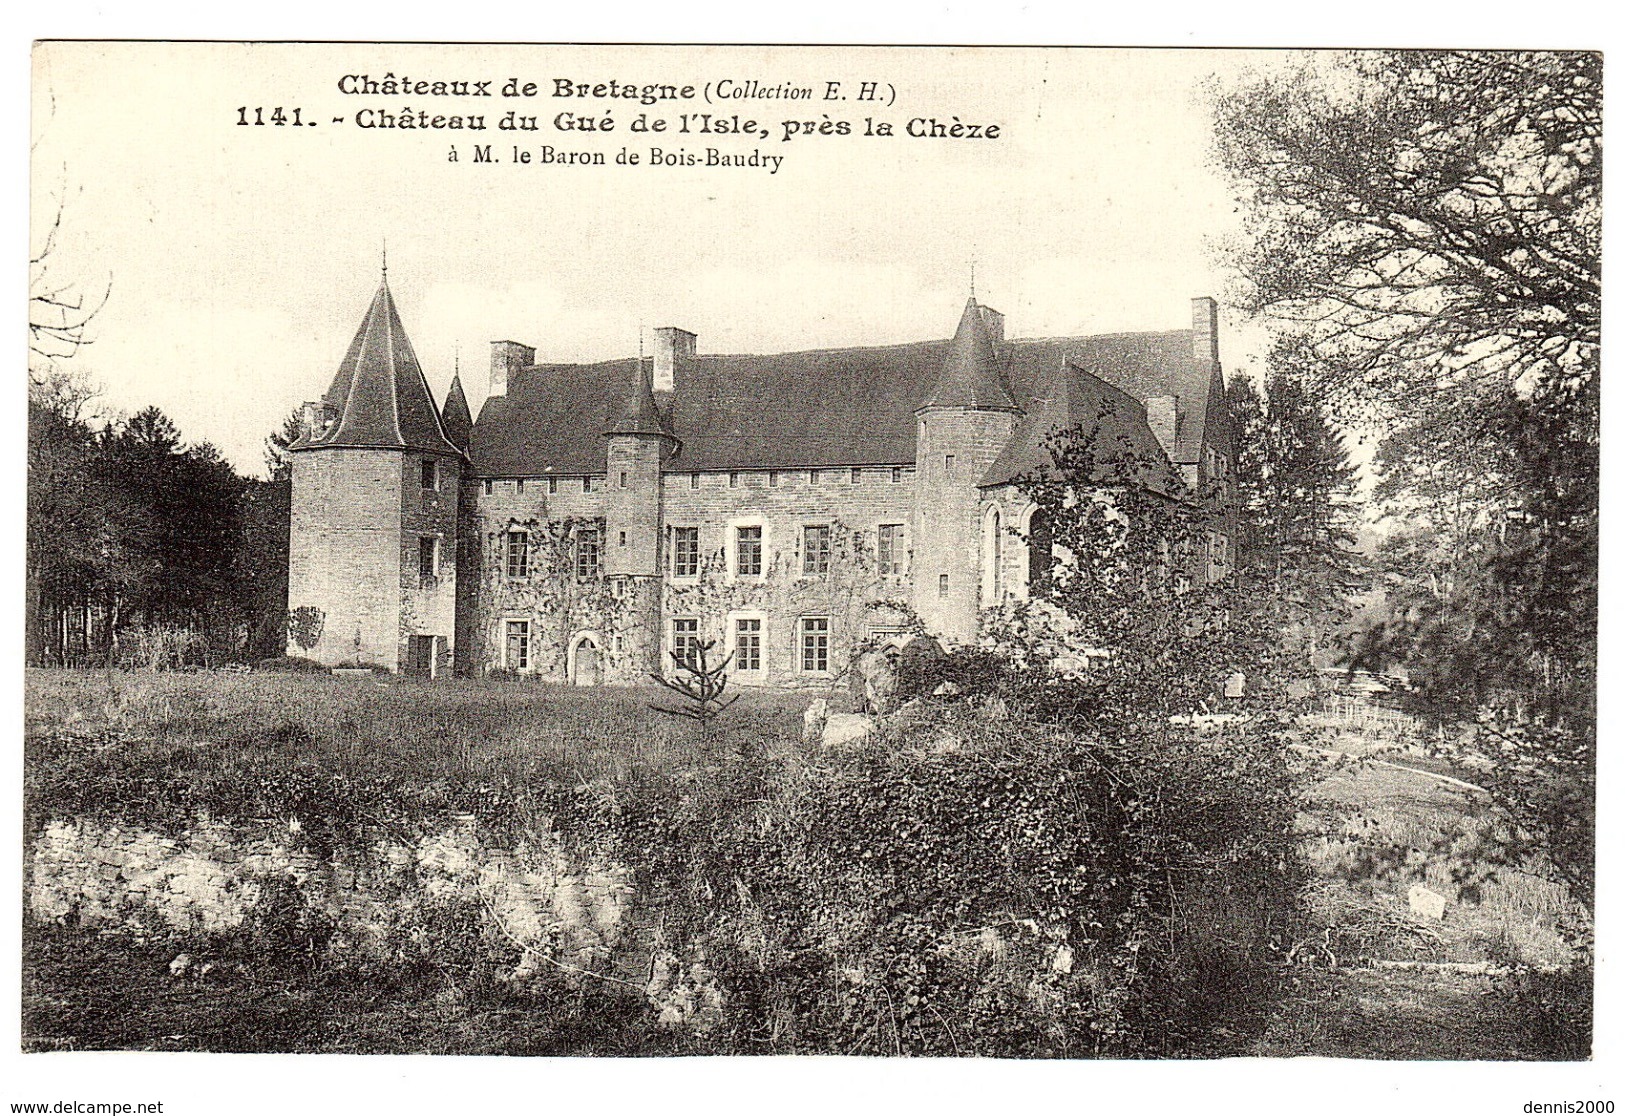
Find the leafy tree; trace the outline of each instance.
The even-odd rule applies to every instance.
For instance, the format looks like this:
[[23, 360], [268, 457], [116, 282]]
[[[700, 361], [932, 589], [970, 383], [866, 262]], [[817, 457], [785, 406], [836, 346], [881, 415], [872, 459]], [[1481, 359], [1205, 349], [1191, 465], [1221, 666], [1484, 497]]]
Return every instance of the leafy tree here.
[[1278, 622], [1261, 587], [1238, 580], [1212, 549], [1216, 527], [1227, 519], [1232, 496], [1221, 484], [1194, 492], [1162, 461], [1141, 460], [1127, 442], [1116, 446], [1101, 440], [1099, 428], [1076, 427], [1056, 433], [1049, 446], [1054, 468], [1019, 481], [1037, 507], [1032, 521], [1042, 525], [1043, 539], [1029, 538], [1029, 545], [1049, 545], [1057, 556], [1053, 569], [1034, 587], [1032, 600], [994, 630], [995, 640], [1074, 678], [1075, 683], [1057, 687], [1053, 698], [1073, 705], [1085, 724], [1109, 734], [1166, 736], [1170, 718], [1217, 705], [1227, 677], [1239, 670], [1253, 677], [1249, 702], [1308, 663], [1290, 663], [1278, 652]]
[[1382, 499], [1402, 523], [1383, 553], [1391, 618], [1368, 635], [1367, 651], [1402, 656], [1414, 669], [1413, 698], [1433, 717], [1477, 721], [1479, 747], [1498, 756], [1489, 789], [1582, 898], [1589, 897], [1589, 814], [1594, 739], [1601, 209], [1601, 57], [1579, 52], [1399, 52], [1321, 56], [1286, 74], [1250, 78], [1216, 94], [1216, 149], [1240, 191], [1247, 228], [1231, 252], [1246, 308], [1267, 316], [1277, 329], [1275, 364], [1302, 374], [1347, 414], [1384, 424]]
[[1518, 383], [1550, 393], [1574, 393], [1594, 378], [1600, 329], [1601, 57], [1591, 53], [1383, 52], [1350, 54], [1280, 76], [1260, 78], [1220, 94], [1216, 104], [1218, 156], [1243, 189], [1247, 225], [1233, 254], [1249, 307], [1288, 325], [1287, 344], [1331, 385], [1361, 399], [1408, 408], [1418, 396]]

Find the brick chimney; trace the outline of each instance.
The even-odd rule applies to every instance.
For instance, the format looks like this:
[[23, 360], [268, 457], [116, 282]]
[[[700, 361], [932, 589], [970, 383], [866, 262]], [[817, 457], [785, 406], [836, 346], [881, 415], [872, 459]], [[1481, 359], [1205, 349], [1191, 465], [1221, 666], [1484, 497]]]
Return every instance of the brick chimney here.
[[1211, 297], [1192, 298], [1192, 354], [1197, 361], [1207, 363], [1212, 367], [1217, 367], [1219, 359], [1218, 338], [1218, 317], [1216, 300]]
[[511, 383], [523, 369], [535, 365], [535, 348], [512, 341], [492, 341], [491, 347], [490, 385], [489, 394], [494, 397], [505, 396]]
[[694, 333], [675, 327], [668, 326], [653, 329], [653, 391], [657, 393], [674, 391], [675, 386], [676, 368], [695, 357], [697, 349], [697, 337]]
[[313, 439], [322, 435], [337, 416], [336, 409], [324, 399], [304, 402], [301, 407], [301, 425], [304, 436], [308, 439]]

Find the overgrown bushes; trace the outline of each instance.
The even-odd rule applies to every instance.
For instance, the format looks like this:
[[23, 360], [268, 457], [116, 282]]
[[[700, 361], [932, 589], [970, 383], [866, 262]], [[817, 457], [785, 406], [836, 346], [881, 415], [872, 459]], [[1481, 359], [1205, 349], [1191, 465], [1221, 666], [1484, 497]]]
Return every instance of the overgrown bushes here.
[[[381, 825], [410, 838], [467, 813], [490, 841], [515, 843], [546, 829], [579, 855], [634, 868], [639, 924], [660, 928], [654, 949], [721, 1006], [692, 1039], [697, 1050], [724, 1053], [838, 1053], [1048, 1056], [1197, 1053], [1214, 1019], [1264, 987], [1265, 943], [1293, 911], [1287, 772], [1263, 736], [1097, 742], [1008, 713], [1002, 702], [967, 696], [917, 702], [868, 747], [848, 755], [747, 755], [719, 747], [683, 769], [642, 769], [618, 780], [348, 778], [273, 749], [233, 753], [94, 738], [33, 741], [26, 775], [31, 818], [112, 811], [125, 822], [176, 832], [204, 813], [217, 819], [298, 818], [297, 840], [316, 853], [364, 846]], [[503, 996], [519, 950], [451, 910], [442, 924], [422, 928], [434, 950], [413, 962], [426, 981], [439, 973], [470, 995]], [[324, 930], [295, 887], [274, 897], [250, 928], [291, 960], [322, 956]], [[557, 998], [560, 973], [549, 970], [533, 994]]]

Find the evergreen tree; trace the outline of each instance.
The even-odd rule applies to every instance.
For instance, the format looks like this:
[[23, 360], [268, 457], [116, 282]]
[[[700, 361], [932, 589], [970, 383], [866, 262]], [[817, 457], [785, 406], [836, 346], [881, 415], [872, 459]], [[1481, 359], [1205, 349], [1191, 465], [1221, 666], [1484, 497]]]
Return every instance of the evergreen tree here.
[[1347, 617], [1350, 596], [1364, 584], [1362, 565], [1355, 551], [1356, 473], [1341, 437], [1301, 379], [1277, 370], [1270, 374], [1261, 393], [1251, 380], [1234, 378], [1226, 391], [1237, 429], [1235, 466], [1231, 480], [1241, 539], [1242, 576], [1274, 611], [1279, 627], [1296, 626], [1308, 636], [1311, 652], [1324, 645], [1326, 632]]

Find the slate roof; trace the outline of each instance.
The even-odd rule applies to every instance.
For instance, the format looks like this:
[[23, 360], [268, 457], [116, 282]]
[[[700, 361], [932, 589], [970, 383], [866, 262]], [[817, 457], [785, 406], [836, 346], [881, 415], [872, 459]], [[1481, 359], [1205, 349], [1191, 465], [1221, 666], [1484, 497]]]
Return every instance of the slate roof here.
[[[889, 346], [831, 349], [767, 355], [701, 355], [678, 363], [664, 425], [682, 444], [666, 468], [681, 471], [912, 464], [916, 453], [916, 410], [929, 400], [941, 377], [954, 342], [936, 340]], [[469, 452], [476, 475], [491, 477], [604, 473], [605, 455], [602, 433], [620, 417], [635, 358], [588, 364], [543, 364], [512, 376], [506, 396], [488, 397], [475, 424]], [[1139, 401], [1156, 395], [1178, 395], [1183, 419], [1173, 460], [1183, 462], [1199, 460], [1210, 385], [1209, 368], [1193, 358], [1191, 330], [1014, 340], [992, 346], [998, 374], [1017, 407], [1026, 412], [1056, 371], [1071, 366]], [[1017, 440], [1035, 420], [1030, 417], [1017, 424]], [[1143, 406], [1136, 422], [1143, 427]]]
[[920, 409], [935, 408], [959, 408], [1008, 411], [1017, 409], [1004, 382], [992, 339], [980, 310], [973, 297], [967, 302], [955, 334], [950, 342], [939, 379], [920, 405]]
[[631, 372], [623, 389], [621, 401], [618, 407], [614, 408], [604, 429], [605, 434], [629, 434], [669, 436], [653, 395], [650, 363], [640, 358], [632, 363]]
[[460, 450], [466, 452], [471, 434], [473, 420], [460, 379], [460, 373], [455, 373], [440, 414], [442, 427], [448, 439]]
[[1068, 362], [1055, 368], [1028, 403], [1025, 415], [999, 457], [980, 481], [983, 486], [1006, 484], [1028, 475], [1055, 474], [1058, 470], [1050, 441], [1057, 432], [1077, 426], [1093, 436], [1092, 448], [1096, 465], [1094, 480], [1121, 481], [1125, 465], [1140, 484], [1167, 495], [1178, 491], [1180, 482], [1160, 442], [1148, 426], [1144, 404], [1127, 393]]
[[324, 399], [337, 417], [322, 435], [295, 443], [290, 449], [299, 450], [340, 447], [414, 449], [433, 453], [460, 454], [460, 449], [449, 440], [420, 365], [402, 325], [385, 278], [380, 285]]

